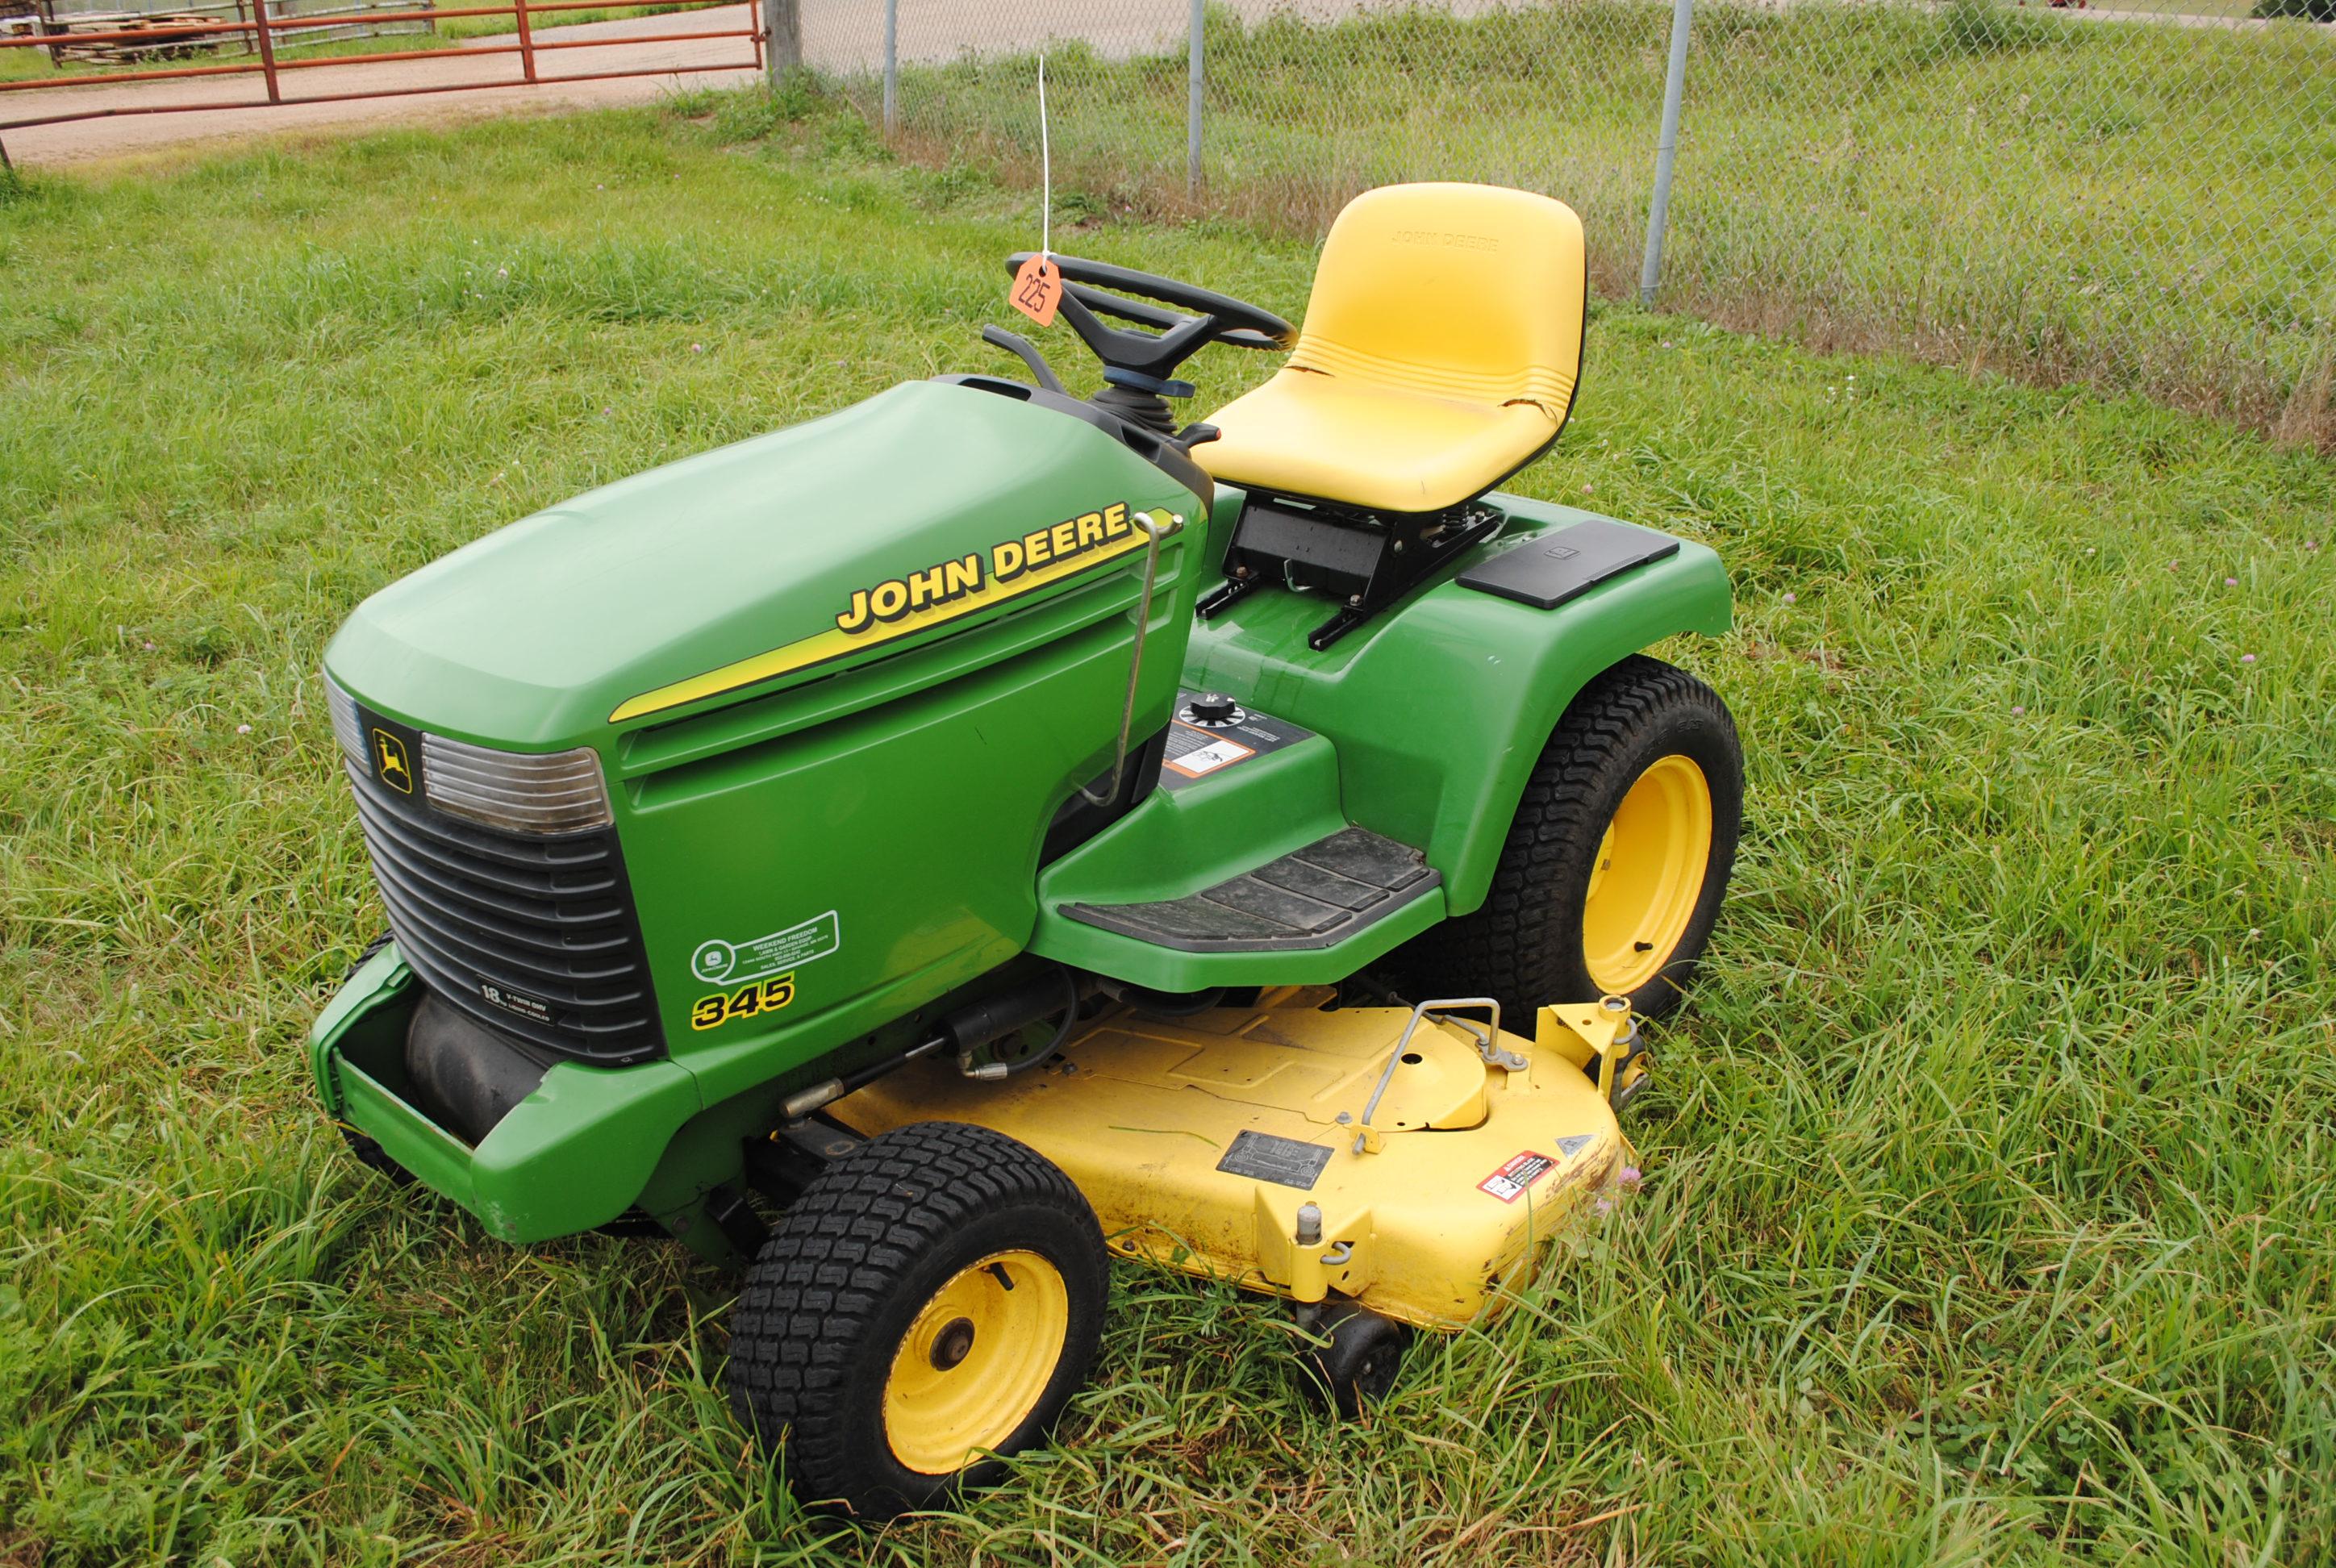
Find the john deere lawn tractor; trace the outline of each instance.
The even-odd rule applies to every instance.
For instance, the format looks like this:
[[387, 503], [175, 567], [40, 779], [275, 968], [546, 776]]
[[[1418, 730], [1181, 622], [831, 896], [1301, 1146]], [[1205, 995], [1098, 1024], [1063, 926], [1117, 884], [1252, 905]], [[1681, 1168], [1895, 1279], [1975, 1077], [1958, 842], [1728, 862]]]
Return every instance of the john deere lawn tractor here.
[[[946, 375], [592, 492], [501, 530], [375, 594], [326, 653], [326, 693], [390, 930], [317, 1021], [311, 1048], [319, 1092], [361, 1157], [457, 1200], [492, 1234], [522, 1244], [597, 1229], [666, 1235], [745, 1271], [727, 1377], [735, 1406], [803, 1496], [883, 1514], [982, 1480], [1044, 1432], [1089, 1370], [1114, 1255], [1220, 1276], [1292, 1304], [1321, 1382], [1349, 1410], [1385, 1390], [1407, 1332], [1456, 1328], [1494, 1307], [1568, 1208], [1612, 1182], [1625, 1146], [1615, 1117], [1649, 1067], [1640, 1021], [1675, 1005], [1714, 924], [1739, 826], [1741, 758], [1727, 708], [1702, 683], [1639, 650], [1729, 624], [1728, 581], [1710, 550], [1636, 525], [1493, 491], [1555, 443], [1574, 394], [1584, 318], [1583, 239], [1566, 206], [1513, 190], [1429, 183], [1375, 190], [1346, 209], [1324, 248], [1302, 329], [1240, 299], [1126, 268], [1054, 257], [1061, 318], [1102, 364], [1100, 391], [1076, 397], [1026, 338], [988, 328], [1029, 375]], [[1270, 379], [1198, 424], [1181, 422], [1179, 365], [1210, 344], [1286, 355]]]

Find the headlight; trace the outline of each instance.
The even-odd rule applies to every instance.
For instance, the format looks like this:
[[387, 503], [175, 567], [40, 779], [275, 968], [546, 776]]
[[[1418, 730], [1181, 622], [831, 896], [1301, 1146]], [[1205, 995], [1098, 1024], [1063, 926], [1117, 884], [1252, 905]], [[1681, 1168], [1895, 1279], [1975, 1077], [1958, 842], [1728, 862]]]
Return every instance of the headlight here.
[[369, 766], [366, 749], [362, 735], [360, 723], [353, 698], [326, 675], [324, 679], [331, 724], [338, 743], [350, 762], [362, 771]]
[[[433, 806], [453, 816], [518, 833], [550, 834], [607, 827], [613, 820], [597, 753], [587, 747], [553, 754], [523, 754], [488, 748], [425, 733], [421, 735], [421, 794]], [[364, 734], [367, 721], [349, 694], [326, 676], [327, 706], [336, 740], [360, 778], [372, 778], [374, 765]]]
[[597, 753], [587, 747], [550, 755], [509, 753], [424, 734], [422, 737], [422, 783], [423, 795], [440, 810], [492, 826], [529, 833], [557, 833], [608, 826], [612, 819]]

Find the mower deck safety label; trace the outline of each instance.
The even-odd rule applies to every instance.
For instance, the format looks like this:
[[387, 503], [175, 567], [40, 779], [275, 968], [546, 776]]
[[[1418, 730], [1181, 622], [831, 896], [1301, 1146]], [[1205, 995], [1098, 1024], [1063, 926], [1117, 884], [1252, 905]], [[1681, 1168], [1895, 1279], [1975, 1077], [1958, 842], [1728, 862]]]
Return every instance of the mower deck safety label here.
[[1334, 1151], [1329, 1147], [1253, 1131], [1238, 1133], [1225, 1155], [1215, 1167], [1218, 1171], [1303, 1190], [1310, 1190]]
[[715, 939], [702, 942], [692, 954], [691, 968], [697, 979], [711, 984], [738, 983], [788, 970], [835, 953], [840, 948], [840, 920], [837, 911], [831, 911], [805, 921], [761, 937], [735, 942]]
[[1518, 1154], [1477, 1184], [1478, 1189], [1505, 1203], [1513, 1203], [1554, 1166], [1555, 1161], [1549, 1156], [1529, 1151]]

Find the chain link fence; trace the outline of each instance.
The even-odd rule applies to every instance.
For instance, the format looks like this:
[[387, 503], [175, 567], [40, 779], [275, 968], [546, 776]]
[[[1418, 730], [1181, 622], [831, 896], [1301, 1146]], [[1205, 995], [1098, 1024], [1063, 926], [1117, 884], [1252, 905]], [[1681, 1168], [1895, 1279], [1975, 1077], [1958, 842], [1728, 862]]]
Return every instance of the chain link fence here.
[[[2308, 16], [2331, 0], [1816, 0], [1695, 1], [1658, 304], [1828, 346], [1883, 347], [2052, 381], [2083, 381], [2230, 415], [2286, 438], [2336, 444], [2336, 30]], [[1669, 0], [1212, 0], [1200, 15], [1184, 0], [800, 0], [804, 57], [916, 159], [982, 163], [1014, 180], [1037, 176], [1036, 54], [1046, 51], [1058, 212], [1085, 203], [1220, 216], [1315, 235], [1353, 193], [1386, 181], [1445, 177], [1517, 185], [1562, 197], [1583, 215], [1601, 292], [1629, 296], [1641, 275], [1675, 9]]]

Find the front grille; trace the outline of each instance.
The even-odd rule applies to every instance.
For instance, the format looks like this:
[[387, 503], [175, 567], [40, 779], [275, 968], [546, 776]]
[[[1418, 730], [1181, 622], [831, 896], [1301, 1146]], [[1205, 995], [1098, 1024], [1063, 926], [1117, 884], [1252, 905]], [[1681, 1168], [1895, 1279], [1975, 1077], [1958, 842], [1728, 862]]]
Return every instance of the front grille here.
[[548, 837], [511, 833], [455, 820], [396, 795], [352, 765], [348, 768], [368, 849], [399, 952], [433, 992], [491, 1027], [560, 1054], [605, 1064], [634, 1062], [663, 1054], [663, 1041], [638, 926], [615, 833], [609, 829]]

